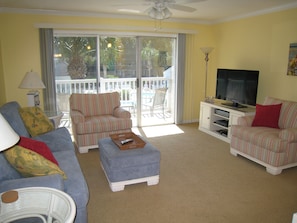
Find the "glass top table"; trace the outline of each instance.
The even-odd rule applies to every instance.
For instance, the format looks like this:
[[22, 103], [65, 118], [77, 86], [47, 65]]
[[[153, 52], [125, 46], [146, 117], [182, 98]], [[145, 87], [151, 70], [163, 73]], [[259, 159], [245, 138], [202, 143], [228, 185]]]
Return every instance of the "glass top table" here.
[[62, 118], [64, 114], [60, 111], [44, 111], [44, 112], [48, 117], [51, 120], [53, 120], [55, 127], [56, 128], [58, 128], [60, 124]]

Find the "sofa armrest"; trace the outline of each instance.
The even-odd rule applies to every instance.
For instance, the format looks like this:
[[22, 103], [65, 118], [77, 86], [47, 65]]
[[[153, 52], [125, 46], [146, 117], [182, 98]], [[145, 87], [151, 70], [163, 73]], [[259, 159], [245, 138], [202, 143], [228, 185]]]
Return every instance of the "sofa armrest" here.
[[116, 107], [118, 108], [115, 108], [113, 114], [115, 117], [122, 118], [129, 118], [127, 119], [131, 118], [131, 113], [128, 111], [120, 107]]
[[85, 121], [85, 118], [83, 114], [79, 111], [74, 110], [70, 110], [70, 116], [73, 123], [77, 124]]
[[284, 129], [279, 132], [279, 138], [280, 138], [289, 142], [297, 142], [297, 128], [287, 128], [289, 129]]
[[254, 115], [250, 115], [252, 116], [243, 116], [238, 118], [238, 122], [237, 125], [246, 126], [252, 126], [253, 118], [254, 120]]
[[0, 182], [0, 193], [10, 190], [27, 187], [49, 187], [57, 189], [64, 191], [64, 182], [62, 178], [59, 174], [54, 174], [56, 175], [51, 175], [36, 177], [21, 178], [17, 179], [8, 180]]

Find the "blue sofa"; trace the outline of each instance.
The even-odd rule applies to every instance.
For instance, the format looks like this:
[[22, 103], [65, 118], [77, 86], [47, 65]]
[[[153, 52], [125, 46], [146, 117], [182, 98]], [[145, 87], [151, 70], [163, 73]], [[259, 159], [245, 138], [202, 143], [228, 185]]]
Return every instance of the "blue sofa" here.
[[[67, 179], [65, 180], [58, 174], [46, 176], [30, 177], [26, 178], [21, 176], [7, 161], [2, 153], [0, 151], [0, 193], [8, 190], [26, 187], [52, 187], [63, 191], [70, 195], [74, 200], [76, 204], [77, 210], [75, 221], [75, 223], [87, 223], [87, 205], [89, 198], [89, 194], [88, 187], [76, 156], [74, 146], [70, 134], [66, 128], [62, 127], [33, 138], [34, 139], [44, 142], [50, 148], [60, 167], [65, 173], [67, 175]], [[29, 137], [30, 136], [19, 114], [20, 105], [16, 102], [8, 102], [0, 107], [0, 111], [4, 118], [9, 122], [11, 126], [20, 136]]]

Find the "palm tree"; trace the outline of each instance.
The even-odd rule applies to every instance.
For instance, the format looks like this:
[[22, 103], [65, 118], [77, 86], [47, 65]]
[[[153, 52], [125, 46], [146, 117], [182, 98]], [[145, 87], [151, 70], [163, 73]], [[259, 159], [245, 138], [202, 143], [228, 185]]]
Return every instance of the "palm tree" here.
[[103, 70], [103, 75], [105, 79], [107, 76], [107, 69], [110, 69], [112, 65], [114, 65], [116, 62], [119, 54], [118, 53], [117, 45], [119, 40], [117, 38], [111, 37], [101, 37], [100, 40], [100, 64], [102, 64]]
[[60, 53], [63, 55], [63, 59], [67, 64], [68, 62], [67, 70], [69, 74], [72, 79], [82, 79], [86, 77], [87, 71], [87, 67], [84, 58], [86, 54], [89, 51], [87, 47], [89, 44], [89, 38], [85, 37], [55, 37], [54, 43], [55, 47], [55, 51]]

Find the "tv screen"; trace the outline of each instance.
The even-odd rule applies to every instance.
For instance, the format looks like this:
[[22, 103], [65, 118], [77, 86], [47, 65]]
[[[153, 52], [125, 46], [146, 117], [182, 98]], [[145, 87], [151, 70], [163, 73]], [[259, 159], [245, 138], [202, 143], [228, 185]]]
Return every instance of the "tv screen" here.
[[245, 70], [227, 69], [223, 69], [219, 68], [217, 71], [216, 95], [216, 98], [232, 102], [230, 103], [227, 102], [222, 104], [238, 107], [245, 107], [240, 104], [256, 106], [257, 91], [258, 85], [259, 71], [253, 70]]

